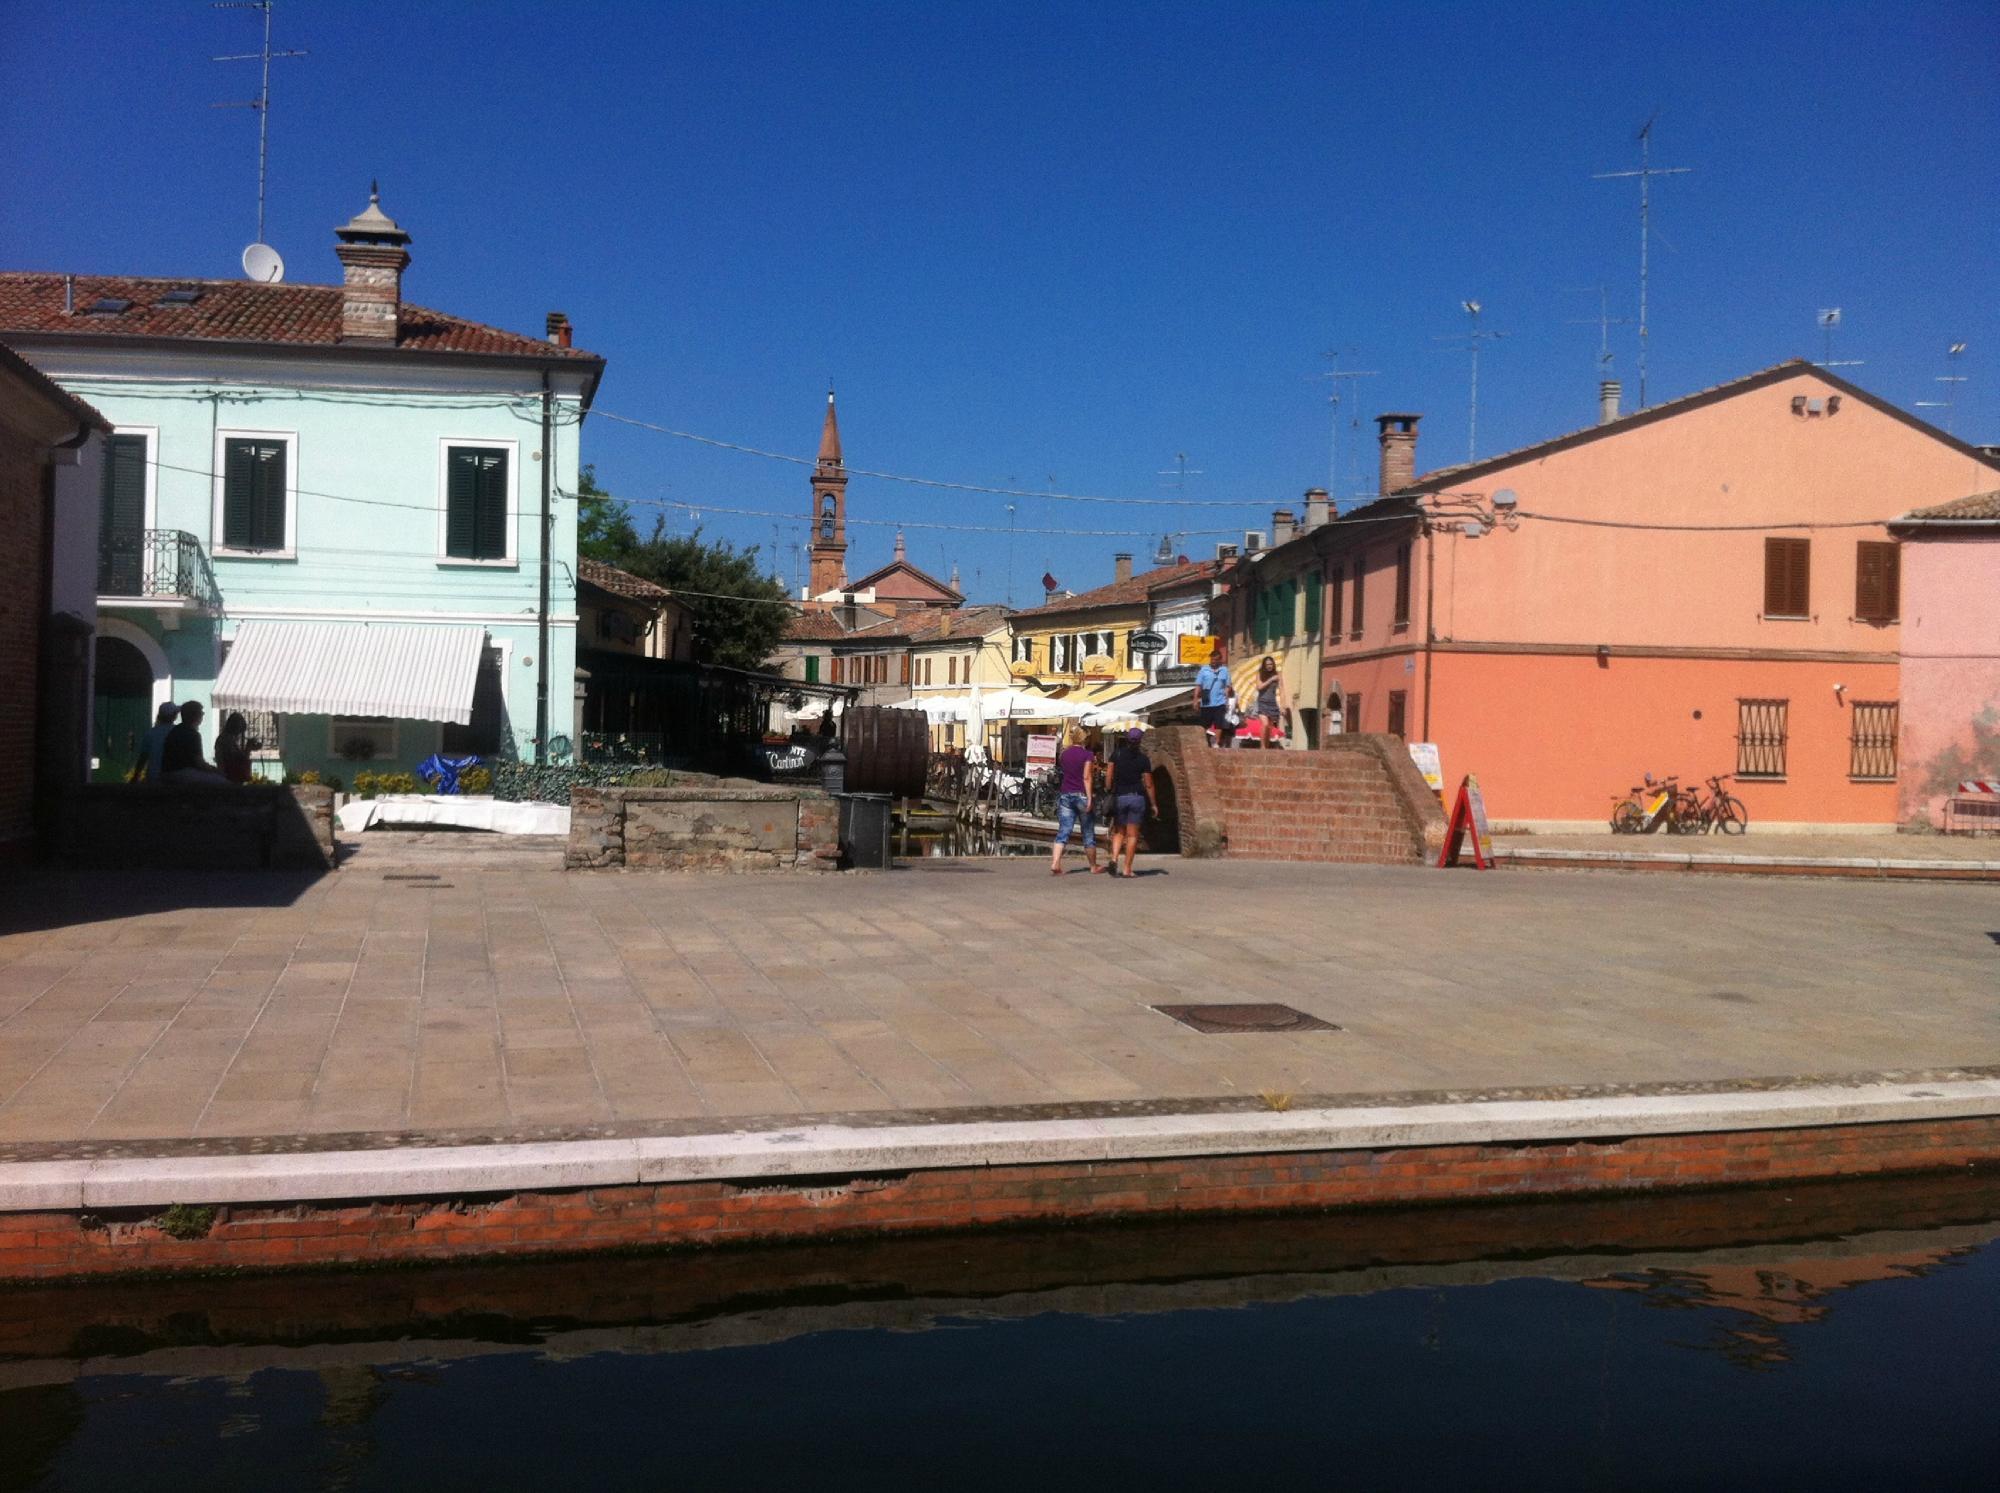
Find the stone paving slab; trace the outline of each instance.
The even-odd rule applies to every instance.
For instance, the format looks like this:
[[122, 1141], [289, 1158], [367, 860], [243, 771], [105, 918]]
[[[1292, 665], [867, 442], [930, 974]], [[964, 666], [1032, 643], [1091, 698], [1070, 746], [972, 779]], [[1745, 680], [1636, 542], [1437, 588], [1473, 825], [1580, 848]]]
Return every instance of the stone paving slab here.
[[[1548, 876], [1159, 859], [1132, 883], [1078, 873], [1057, 881], [1038, 860], [934, 862], [896, 871], [811, 879], [456, 868], [428, 882], [350, 867], [322, 878], [38, 873], [0, 882], [0, 1144], [39, 1147], [283, 1149], [281, 1137], [694, 1133], [831, 1116], [945, 1115], [1022, 1106], [1279, 1107], [1309, 1096], [1537, 1090], [1553, 1086], [1771, 1083], [1787, 1075], [1982, 1068], [2000, 1061], [2000, 900], [1985, 886]], [[1341, 1027], [1336, 1033], [1202, 1036], [1150, 1008], [1206, 1000], [1284, 1001]]]

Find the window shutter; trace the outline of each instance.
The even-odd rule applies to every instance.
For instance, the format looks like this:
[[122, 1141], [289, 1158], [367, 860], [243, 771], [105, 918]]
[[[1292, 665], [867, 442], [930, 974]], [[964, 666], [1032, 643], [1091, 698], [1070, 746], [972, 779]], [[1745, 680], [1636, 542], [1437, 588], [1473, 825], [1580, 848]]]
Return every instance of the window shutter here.
[[234, 549], [247, 549], [253, 547], [252, 489], [254, 480], [254, 462], [251, 443], [231, 440], [225, 443], [224, 462], [224, 546]]
[[905, 652], [900, 657], [900, 683], [906, 685], [910, 684], [910, 667], [911, 659], [909, 653]]
[[1329, 641], [1337, 640], [1341, 632], [1344, 603], [1344, 566], [1336, 565], [1331, 571], [1328, 580], [1327, 628]]
[[112, 436], [107, 448], [102, 481], [98, 592], [107, 595], [138, 595], [142, 574], [146, 440], [144, 436]]
[[820, 658], [816, 655], [806, 655], [803, 660], [804, 666], [804, 678], [806, 682], [815, 683], [819, 680], [819, 672]]
[[1899, 548], [1893, 542], [1861, 541], [1857, 547], [1855, 616], [1859, 619], [1874, 622], [1888, 622], [1899, 618]]
[[286, 448], [280, 443], [257, 443], [252, 448], [252, 459], [255, 476], [253, 507], [254, 546], [261, 549], [283, 550], [287, 540], [285, 529]]
[[1810, 614], [1810, 541], [1806, 539], [1768, 538], [1765, 542], [1765, 616], [1802, 617]]
[[450, 558], [475, 558], [478, 479], [472, 451], [456, 448], [450, 450], [447, 471], [446, 553]]
[[843, 683], [843, 660], [838, 654], [831, 657], [831, 682], [836, 684]]
[[1309, 575], [1305, 580], [1305, 605], [1304, 632], [1307, 639], [1318, 638], [1322, 624], [1323, 592], [1324, 585], [1323, 578], [1318, 575]]
[[1411, 613], [1412, 572], [1412, 553], [1410, 544], [1404, 543], [1398, 547], [1397, 558], [1394, 622], [1399, 625], [1409, 624]]
[[504, 560], [507, 555], [507, 452], [495, 449], [475, 452], [478, 492], [475, 521], [475, 557], [484, 560]]
[[1353, 601], [1352, 608], [1351, 629], [1354, 636], [1359, 637], [1364, 628], [1364, 610], [1365, 562], [1360, 556], [1356, 558], [1352, 589]]

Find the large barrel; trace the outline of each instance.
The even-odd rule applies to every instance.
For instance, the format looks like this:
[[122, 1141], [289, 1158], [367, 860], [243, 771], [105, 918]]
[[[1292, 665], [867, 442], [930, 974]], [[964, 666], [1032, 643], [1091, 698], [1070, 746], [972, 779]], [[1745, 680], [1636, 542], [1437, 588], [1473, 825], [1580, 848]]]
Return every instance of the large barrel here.
[[847, 759], [846, 786], [849, 791], [891, 794], [898, 797], [919, 798], [923, 795], [929, 750], [927, 718], [922, 711], [872, 706], [848, 708], [842, 719], [841, 744]]

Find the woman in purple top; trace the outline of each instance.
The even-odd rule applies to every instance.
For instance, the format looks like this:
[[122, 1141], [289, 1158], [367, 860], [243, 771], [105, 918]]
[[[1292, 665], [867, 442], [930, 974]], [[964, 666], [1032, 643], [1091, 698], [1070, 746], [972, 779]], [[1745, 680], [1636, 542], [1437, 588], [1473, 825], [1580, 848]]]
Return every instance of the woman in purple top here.
[[1096, 757], [1083, 743], [1080, 733], [1072, 729], [1067, 736], [1067, 745], [1056, 760], [1059, 775], [1058, 822], [1051, 864], [1051, 875], [1063, 875], [1062, 862], [1069, 838], [1079, 819], [1082, 825], [1083, 842], [1091, 871], [1097, 874], [1096, 831], [1093, 809]]

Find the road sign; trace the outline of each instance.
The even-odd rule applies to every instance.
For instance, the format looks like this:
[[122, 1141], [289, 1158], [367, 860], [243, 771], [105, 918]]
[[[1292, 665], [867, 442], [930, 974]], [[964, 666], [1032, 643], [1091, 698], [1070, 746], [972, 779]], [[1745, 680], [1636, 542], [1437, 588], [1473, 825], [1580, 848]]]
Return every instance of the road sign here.
[[1149, 656], [1163, 652], [1169, 643], [1167, 637], [1159, 632], [1149, 630], [1133, 632], [1127, 642], [1132, 653]]
[[1494, 864], [1490, 827], [1476, 777], [1469, 775], [1462, 782], [1449, 821], [1444, 845], [1438, 863], [1440, 868], [1458, 866], [1464, 838], [1471, 838], [1472, 862], [1476, 869], [1491, 869]]

